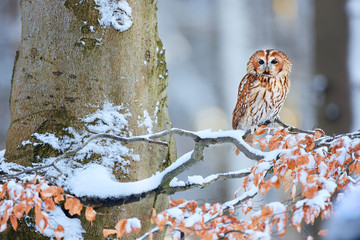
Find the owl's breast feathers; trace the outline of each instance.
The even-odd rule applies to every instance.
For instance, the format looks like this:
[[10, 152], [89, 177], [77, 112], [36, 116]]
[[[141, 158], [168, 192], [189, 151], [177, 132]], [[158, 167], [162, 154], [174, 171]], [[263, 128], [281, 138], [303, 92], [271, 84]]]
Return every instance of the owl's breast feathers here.
[[257, 74], [247, 73], [240, 83], [238, 93], [238, 99], [233, 112], [232, 127], [234, 129], [248, 129], [264, 122], [277, 116], [283, 104], [289, 89], [289, 81], [287, 76], [276, 77], [276, 76], [261, 74]]

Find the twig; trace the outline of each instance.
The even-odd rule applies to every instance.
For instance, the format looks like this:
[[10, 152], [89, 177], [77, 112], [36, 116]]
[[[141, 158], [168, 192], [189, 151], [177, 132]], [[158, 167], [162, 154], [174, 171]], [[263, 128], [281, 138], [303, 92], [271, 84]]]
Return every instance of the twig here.
[[320, 138], [315, 141], [315, 148], [324, 147], [322, 146], [328, 147], [330, 146], [332, 142], [338, 139], [343, 137], [347, 137], [351, 139], [360, 138], [360, 132], [351, 132], [353, 133], [338, 134], [340, 135], [330, 136], [324, 136]]
[[57, 157], [53, 162], [49, 164], [36, 167], [23, 170], [23, 171], [13, 174], [9, 174], [2, 176], [1, 177], [2, 180], [16, 177], [22, 174], [36, 171], [42, 169], [53, 167], [62, 174], [62, 172], [56, 165], [59, 161], [68, 157], [75, 154], [84, 148], [92, 141], [96, 139], [105, 138], [106, 138], [127, 143], [137, 142], [144, 141], [149, 143], [163, 145], [163, 146], [167, 146], [169, 145], [165, 142], [160, 141], [156, 141], [145, 136], [127, 137], [120, 137], [115, 135], [109, 134], [96, 134], [87, 139], [85, 142], [73, 150], [70, 150]]
[[294, 127], [289, 125], [282, 121], [278, 118], [276, 118], [275, 121], [277, 123], [281, 126], [289, 130], [289, 132], [296, 133], [301, 133], [314, 134], [317, 132], [313, 131], [305, 130]]

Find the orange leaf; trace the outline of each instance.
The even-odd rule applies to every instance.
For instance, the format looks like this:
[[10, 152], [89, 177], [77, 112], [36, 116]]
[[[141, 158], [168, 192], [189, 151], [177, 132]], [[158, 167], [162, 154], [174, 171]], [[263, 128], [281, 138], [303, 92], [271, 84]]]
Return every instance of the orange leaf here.
[[359, 175], [360, 175], [360, 162], [356, 162], [355, 165], [355, 173]]
[[158, 226], [160, 231], [162, 231], [167, 221], [167, 217], [163, 215], [164, 213], [162, 214], [158, 214], [155, 220], [156, 225]]
[[59, 202], [64, 200], [64, 196], [61, 194], [62, 195], [58, 195], [55, 197], [54, 198], [55, 203], [59, 203]]
[[96, 215], [96, 211], [91, 207], [87, 207], [85, 212], [85, 216], [88, 221], [92, 223], [95, 219]]
[[270, 208], [269, 206], [264, 206], [261, 211], [261, 215], [262, 219], [266, 219], [270, 218], [273, 214], [273, 212]]
[[185, 202], [185, 200], [181, 199], [177, 199], [179, 200], [171, 200], [170, 205], [172, 207], [177, 206]]
[[269, 151], [272, 151], [278, 149], [281, 143], [282, 138], [279, 136], [278, 136], [273, 140], [271, 140], [274, 136], [272, 137], [271, 138], [269, 144]]
[[152, 211], [152, 215], [150, 220], [151, 224], [153, 224], [155, 220], [156, 215], [156, 211], [153, 207]]
[[58, 190], [58, 187], [56, 186], [51, 186], [41, 191], [41, 196], [44, 201], [47, 198], [49, 198], [57, 194]]
[[254, 203], [252, 200], [253, 199], [250, 199], [248, 200], [241, 206], [242, 210], [245, 215], [250, 211], [252, 210]]
[[318, 234], [320, 236], [326, 236], [328, 234], [328, 230], [324, 229], [323, 229], [319, 231]]
[[25, 212], [26, 206], [23, 202], [20, 202], [20, 203], [14, 206], [13, 208], [13, 212], [16, 218], [20, 219], [22, 217], [24, 212]]
[[65, 205], [65, 209], [69, 210], [69, 212], [71, 215], [75, 215], [76, 214], [81, 215], [81, 211], [83, 207], [79, 200], [77, 198], [68, 196], [70, 197], [66, 197], [66, 201], [64, 207]]
[[254, 131], [255, 136], [256, 135], [260, 135], [264, 133], [265, 133], [266, 127], [268, 126], [265, 125], [263, 125], [259, 127]]
[[139, 233], [141, 229], [141, 227], [140, 222], [137, 222], [138, 220], [136, 222], [132, 221], [130, 221], [128, 220], [126, 225], [126, 229], [130, 229], [128, 228], [132, 229], [130, 231], [126, 231], [126, 235], [130, 235], [132, 232]]
[[41, 233], [43, 234], [48, 224], [48, 217], [44, 216], [40, 208], [40, 205], [36, 204], [38, 205], [35, 205], [35, 221], [36, 225], [40, 228]]
[[261, 193], [265, 195], [266, 193], [267, 192], [272, 188], [273, 184], [269, 179], [268, 181], [262, 182], [260, 182], [259, 186], [259, 190]]
[[18, 225], [17, 218], [13, 215], [12, 215], [8, 218], [10, 218], [10, 221], [15, 232], [17, 229]]
[[274, 183], [273, 181], [273, 186], [277, 189], [279, 189], [281, 185], [280, 180], [278, 177]]
[[187, 203], [186, 206], [189, 207], [192, 212], [195, 213], [196, 210], [198, 205], [197, 202], [193, 201], [191, 201]]
[[0, 193], [0, 199], [4, 198], [6, 194], [7, 186], [8, 183], [6, 181], [6, 183], [2, 185], [2, 191]]
[[289, 169], [294, 170], [296, 166], [296, 164], [295, 160], [291, 159], [289, 159], [287, 163]]
[[299, 156], [296, 160], [296, 162], [298, 166], [300, 165], [304, 165], [309, 163], [309, 159], [308, 156], [304, 155]]
[[306, 137], [306, 141], [307, 145], [305, 149], [307, 152], [308, 152], [314, 148], [315, 147], [315, 143], [314, 139], [310, 137]]
[[34, 205], [30, 202], [27, 202], [25, 208], [25, 214], [28, 214], [32, 208], [33, 206]]
[[126, 230], [127, 219], [126, 221], [126, 219], [122, 219], [119, 221], [118, 222], [115, 227], [117, 235], [117, 238], [121, 238], [124, 234]]
[[114, 229], [103, 229], [103, 234], [104, 238], [106, 238], [110, 235], [115, 234], [118, 232]]
[[51, 210], [51, 211], [55, 209], [55, 204], [53, 200], [54, 199], [48, 198], [44, 201], [46, 207], [50, 210]]
[[63, 226], [62, 225], [58, 225], [56, 229], [54, 229], [54, 234], [57, 240], [60, 240], [64, 235], [65, 230]]
[[315, 133], [314, 138], [317, 139], [321, 137], [321, 136], [326, 134], [325, 133], [322, 129], [317, 128], [319, 129], [315, 129]]
[[308, 199], [310, 199], [314, 197], [318, 189], [318, 186], [312, 186], [312, 187], [304, 189], [303, 191], [303, 195]]

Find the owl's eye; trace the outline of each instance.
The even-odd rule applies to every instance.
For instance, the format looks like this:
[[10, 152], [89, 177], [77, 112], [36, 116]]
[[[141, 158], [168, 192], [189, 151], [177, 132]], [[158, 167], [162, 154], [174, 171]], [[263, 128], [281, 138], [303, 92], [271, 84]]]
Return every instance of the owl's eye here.
[[265, 63], [263, 60], [259, 60], [258, 64], [259, 63], [261, 65]]
[[273, 64], [277, 64], [279, 62], [276, 60], [272, 60], [271, 63]]

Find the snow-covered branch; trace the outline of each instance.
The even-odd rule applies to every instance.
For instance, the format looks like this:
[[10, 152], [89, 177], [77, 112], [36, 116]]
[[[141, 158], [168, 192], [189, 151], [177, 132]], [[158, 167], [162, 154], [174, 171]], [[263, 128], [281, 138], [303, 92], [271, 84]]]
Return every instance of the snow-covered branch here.
[[[82, 200], [82, 202], [96, 205], [109, 206], [120, 205], [139, 201], [145, 198], [152, 197], [161, 194], [165, 194], [169, 195], [194, 188], [204, 188], [218, 181], [222, 180], [240, 178], [244, 178], [250, 174], [250, 169], [245, 169], [233, 172], [213, 174], [205, 178], [198, 176], [189, 176], [187, 182], [180, 181], [175, 177], [203, 158], [203, 151], [204, 147], [197, 142], [194, 150], [185, 154], [163, 171], [148, 178], [134, 182], [120, 183], [113, 183], [112, 189], [111, 193], [106, 194], [104, 199], [104, 191], [97, 192], [93, 185], [87, 181], [87, 187], [81, 184], [71, 190], [72, 192]], [[72, 180], [72, 182], [79, 182], [83, 181], [82, 176], [90, 175], [90, 172], [84, 171], [79, 177]], [[89, 196], [89, 191], [94, 191]]]
[[0, 178], [1, 180], [10, 179], [26, 173], [35, 172], [39, 170], [51, 167], [54, 167], [60, 174], [61, 176], [62, 172], [59, 168], [58, 168], [56, 164], [60, 161], [70, 156], [74, 155], [84, 148], [91, 142], [94, 140], [99, 139], [111, 139], [117, 141], [119, 141], [125, 143], [142, 142], [146, 142], [154, 144], [158, 144], [160, 145], [167, 146], [169, 145], [165, 142], [160, 141], [156, 141], [145, 136], [127, 137], [122, 137], [110, 134], [96, 134], [87, 139], [84, 143], [79, 145], [79, 146], [72, 150], [67, 151], [59, 156], [55, 158], [55, 160], [48, 164], [42, 165], [37, 167], [29, 168], [26, 169], [17, 173], [11, 174], [6, 174], [1, 176]]
[[[174, 193], [194, 188], [203, 188], [217, 181], [233, 178], [243, 178], [243, 184], [236, 192], [236, 197], [224, 203], [198, 205], [197, 201], [172, 200], [169, 208], [159, 213], [153, 212], [151, 222], [157, 225], [139, 239], [151, 238], [151, 234], [169, 227], [171, 232], [177, 236], [181, 231], [186, 235], [194, 235], [206, 239], [219, 238], [230, 239], [236, 237], [251, 239], [258, 237], [269, 237], [275, 228], [279, 237], [286, 233], [287, 219], [299, 232], [303, 221], [308, 224], [314, 222], [316, 217], [321, 215], [327, 218], [331, 216], [333, 198], [337, 191], [351, 184], [358, 184], [349, 174], [360, 175], [359, 153], [360, 149], [360, 134], [357, 132], [327, 137], [321, 129], [306, 131], [289, 126], [270, 128], [264, 125], [254, 130], [254, 142], [261, 150], [253, 148], [243, 140], [247, 135], [245, 131], [237, 130], [211, 132], [210, 130], [195, 132], [174, 128], [157, 133], [134, 137], [120, 137], [111, 134], [83, 135], [65, 146], [72, 149], [55, 158], [47, 159], [47, 163], [15, 174], [5, 176], [14, 178], [20, 174], [53, 167], [65, 172], [60, 178], [62, 187], [48, 185], [39, 177], [26, 185], [40, 197], [38, 206], [42, 206], [41, 201], [48, 203], [63, 201], [66, 195], [65, 208], [74, 211], [83, 203], [90, 204], [95, 207], [121, 205], [162, 194], [170, 195]], [[167, 147], [167, 143], [157, 140], [173, 134], [191, 138], [194, 142], [194, 149], [180, 157], [164, 170], [144, 179], [133, 182], [119, 182], [112, 175], [111, 166], [94, 161], [84, 165], [77, 162], [86, 159], [84, 153], [98, 145], [106, 149], [113, 144], [123, 146], [115, 141], [128, 143], [133, 142], [146, 142]], [[204, 149], [213, 144], [233, 143], [247, 156], [256, 162], [251, 168], [225, 173], [216, 173], [206, 177], [198, 176], [189, 176], [183, 181], [176, 178], [182, 173], [196, 163], [204, 159]], [[272, 188], [279, 188], [282, 184], [286, 190], [290, 190], [291, 203], [286, 205], [279, 202], [272, 202], [262, 206], [260, 210], [251, 214], [250, 220], [238, 220], [232, 214], [240, 206], [242, 211], [246, 214], [252, 211], [254, 195], [265, 194]], [[140, 231], [141, 225], [137, 218], [120, 219], [115, 229], [104, 229], [104, 237], [113, 234], [127, 234]], [[21, 185], [10, 179], [2, 186], [2, 194], [6, 191], [12, 194], [15, 189], [20, 189]], [[87, 219], [94, 221], [96, 211], [89, 206], [86, 211]], [[5, 208], [9, 215], [18, 213], [10, 205]], [[75, 166], [70, 172], [63, 167], [73, 162]], [[84, 143], [78, 145], [79, 139], [86, 139]], [[14, 173], [7, 168], [4, 172]], [[64, 190], [76, 197], [65, 194]], [[17, 205], [15, 197], [12, 204]], [[0, 162], [2, 169], [6, 165]], [[5, 160], [0, 155], [0, 161]], [[44, 213], [38, 212], [39, 217]], [[23, 191], [19, 191], [20, 198]], [[301, 187], [301, 193], [297, 192]], [[26, 208], [31, 209], [32, 205]]]

